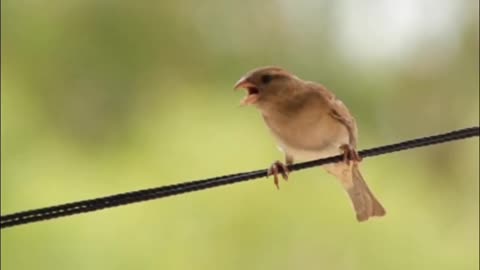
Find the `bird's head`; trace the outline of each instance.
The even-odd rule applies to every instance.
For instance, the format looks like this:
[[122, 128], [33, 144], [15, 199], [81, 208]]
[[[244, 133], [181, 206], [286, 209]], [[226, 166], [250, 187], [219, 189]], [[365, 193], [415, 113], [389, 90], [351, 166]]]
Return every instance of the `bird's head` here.
[[241, 102], [242, 105], [254, 105], [258, 107], [262, 107], [266, 104], [283, 100], [289, 96], [296, 89], [295, 85], [299, 83], [300, 79], [289, 72], [279, 67], [269, 66], [255, 69], [249, 72], [245, 75], [235, 84], [234, 89], [244, 89], [247, 91], [247, 95]]

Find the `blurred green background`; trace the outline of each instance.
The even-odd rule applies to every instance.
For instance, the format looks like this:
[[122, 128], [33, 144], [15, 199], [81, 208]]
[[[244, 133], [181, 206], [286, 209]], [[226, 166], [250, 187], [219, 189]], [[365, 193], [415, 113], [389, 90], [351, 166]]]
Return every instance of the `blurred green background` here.
[[[1, 158], [1, 214], [266, 167], [281, 156], [256, 110], [238, 106], [245, 93], [233, 92], [232, 86], [247, 70], [264, 65], [280, 65], [306, 79], [322, 82], [342, 99], [358, 119], [361, 149], [479, 124], [479, 10], [477, 1], [388, 0], [294, 1], [174, 1], [2, 0]], [[1, 269], [388, 269], [479, 269], [479, 143], [477, 138], [369, 159], [362, 163], [364, 175], [388, 212], [385, 218], [358, 224], [346, 195], [334, 178], [318, 168], [296, 173], [277, 192], [270, 180], [256, 181], [3, 230], [1, 242]]]

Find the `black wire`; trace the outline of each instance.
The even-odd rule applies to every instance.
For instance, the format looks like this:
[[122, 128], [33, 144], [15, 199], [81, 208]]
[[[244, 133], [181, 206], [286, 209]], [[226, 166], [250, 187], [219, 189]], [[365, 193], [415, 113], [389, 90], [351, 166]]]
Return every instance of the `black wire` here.
[[[1, 229], [55, 218], [94, 211], [102, 209], [171, 196], [194, 191], [245, 181], [267, 176], [267, 169], [253, 171], [223, 176], [160, 187], [113, 195], [94, 199], [86, 200], [55, 206], [25, 211], [1, 216], [0, 222]], [[399, 143], [374, 148], [360, 151], [359, 155], [363, 158], [369, 157], [420, 147], [478, 136], [480, 132], [478, 126], [454, 131], [447, 133], [410, 140]], [[338, 162], [344, 158], [341, 154], [337, 156], [301, 163], [291, 165], [287, 166], [290, 171], [300, 170], [329, 163]]]

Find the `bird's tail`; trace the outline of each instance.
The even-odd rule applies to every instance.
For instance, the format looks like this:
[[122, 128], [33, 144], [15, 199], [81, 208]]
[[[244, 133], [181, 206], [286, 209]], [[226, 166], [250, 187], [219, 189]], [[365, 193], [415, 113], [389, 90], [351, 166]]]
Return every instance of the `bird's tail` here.
[[386, 212], [382, 205], [377, 200], [368, 187], [360, 172], [357, 164], [350, 166], [344, 166], [343, 163], [340, 167], [336, 167], [341, 164], [334, 164], [335, 167], [327, 167], [328, 171], [341, 179], [341, 181], [351, 200], [355, 211], [357, 220], [361, 222], [367, 220], [373, 216], [384, 216]]
[[369, 188], [367, 184], [363, 178], [359, 170], [357, 164], [352, 167], [352, 185], [346, 188], [347, 192], [349, 195], [356, 213], [357, 220], [361, 222], [362, 221], [366, 221], [369, 217], [376, 216], [384, 216], [386, 212], [382, 205], [378, 201], [372, 193]]

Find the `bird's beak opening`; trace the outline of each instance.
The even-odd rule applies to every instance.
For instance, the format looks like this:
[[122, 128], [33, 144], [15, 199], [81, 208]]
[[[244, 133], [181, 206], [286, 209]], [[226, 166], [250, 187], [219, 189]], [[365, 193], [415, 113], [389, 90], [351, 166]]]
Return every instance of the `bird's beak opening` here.
[[246, 77], [242, 78], [235, 84], [234, 89], [234, 90], [238, 90], [240, 88], [244, 88], [247, 92], [247, 96], [241, 101], [241, 105], [248, 105], [255, 104], [257, 101], [259, 96], [259, 92], [257, 87], [246, 78], [244, 78]]

